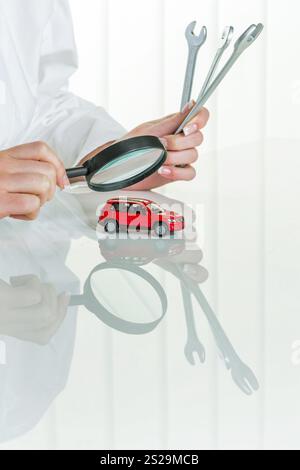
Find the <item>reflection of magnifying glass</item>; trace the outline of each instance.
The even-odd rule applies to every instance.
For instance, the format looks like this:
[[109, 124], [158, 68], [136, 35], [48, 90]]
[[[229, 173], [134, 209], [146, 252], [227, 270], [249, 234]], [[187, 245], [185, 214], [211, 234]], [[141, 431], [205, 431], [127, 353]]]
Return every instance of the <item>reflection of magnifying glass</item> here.
[[82, 167], [78, 167], [66, 170], [68, 178], [85, 177], [88, 185], [93, 190], [103, 192], [117, 190], [130, 186], [139, 182], [156, 172], [164, 163], [167, 156], [167, 152], [160, 140], [156, 137], [152, 136], [141, 136], [117, 142], [105, 149], [93, 158], [82, 165]]
[[148, 333], [154, 329], [161, 321], [165, 315], [167, 310], [167, 297], [162, 287], [151, 274], [138, 267], [122, 263], [114, 263], [110, 262], [101, 264], [94, 269], [85, 283], [83, 295], [75, 295], [71, 297], [70, 306], [84, 305], [90, 311], [96, 315], [99, 319], [112, 328], [125, 333], [138, 335]]

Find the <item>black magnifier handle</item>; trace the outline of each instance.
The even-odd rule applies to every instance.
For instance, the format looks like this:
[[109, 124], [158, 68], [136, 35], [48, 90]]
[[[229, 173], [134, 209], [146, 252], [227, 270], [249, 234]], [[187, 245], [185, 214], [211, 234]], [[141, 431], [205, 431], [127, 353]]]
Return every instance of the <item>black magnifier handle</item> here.
[[73, 178], [87, 176], [88, 172], [88, 168], [83, 166], [81, 167], [76, 167], [69, 169], [66, 170], [66, 173], [69, 179], [71, 179]]
[[70, 298], [69, 304], [68, 306], [70, 307], [75, 306], [79, 306], [84, 305], [84, 296], [82, 295], [72, 295]]

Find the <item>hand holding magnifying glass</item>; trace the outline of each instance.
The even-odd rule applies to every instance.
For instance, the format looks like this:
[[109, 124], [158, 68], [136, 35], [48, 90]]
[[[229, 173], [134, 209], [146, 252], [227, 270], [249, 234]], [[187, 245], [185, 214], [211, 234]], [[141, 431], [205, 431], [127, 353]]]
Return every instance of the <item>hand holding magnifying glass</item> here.
[[[197, 159], [197, 152], [196, 148], [203, 140], [203, 136], [199, 130], [206, 125], [208, 118], [208, 111], [203, 108], [186, 130], [186, 134], [173, 135], [175, 131], [188, 113], [190, 108], [188, 107], [181, 113], [174, 114], [158, 120], [142, 124], [126, 135], [124, 139], [104, 149], [87, 161], [80, 167], [67, 170], [67, 174], [70, 179], [81, 176], [85, 177], [90, 188], [97, 191], [109, 191], [122, 189], [128, 187], [139, 190], [151, 189], [165, 184], [171, 180], [191, 180], [195, 175], [195, 171], [191, 166]], [[185, 169], [175, 167], [180, 161], [188, 165]]]

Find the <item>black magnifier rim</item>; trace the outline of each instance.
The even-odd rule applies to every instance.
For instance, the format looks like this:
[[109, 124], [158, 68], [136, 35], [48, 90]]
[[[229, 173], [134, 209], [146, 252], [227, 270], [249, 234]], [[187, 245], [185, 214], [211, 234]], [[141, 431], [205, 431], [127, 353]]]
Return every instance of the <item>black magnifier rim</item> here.
[[[148, 333], [155, 329], [165, 316], [167, 311], [168, 303], [166, 295], [160, 283], [149, 273], [141, 268], [131, 264], [116, 262], [105, 262], [95, 267], [93, 271], [90, 274], [84, 286], [84, 304], [86, 308], [94, 314], [104, 323], [111, 328], [127, 334], [139, 335]], [[150, 284], [156, 292], [161, 302], [162, 310], [161, 316], [156, 320], [152, 322], [142, 323], [131, 322], [118, 317], [114, 315], [108, 310], [96, 299], [91, 286], [91, 277], [97, 272], [106, 269], [118, 269], [136, 274]], [[116, 285], [116, 291], [118, 288]]]
[[[156, 172], [164, 163], [167, 157], [167, 151], [157, 136], [140, 136], [120, 141], [110, 146], [102, 151], [97, 155], [83, 165], [87, 170], [86, 180], [90, 189], [100, 192], [108, 192], [123, 189], [139, 182]], [[143, 149], [157, 149], [162, 151], [161, 157], [152, 165], [141, 173], [121, 181], [108, 184], [93, 184], [91, 180], [96, 173], [108, 163], [112, 162], [124, 154]]]

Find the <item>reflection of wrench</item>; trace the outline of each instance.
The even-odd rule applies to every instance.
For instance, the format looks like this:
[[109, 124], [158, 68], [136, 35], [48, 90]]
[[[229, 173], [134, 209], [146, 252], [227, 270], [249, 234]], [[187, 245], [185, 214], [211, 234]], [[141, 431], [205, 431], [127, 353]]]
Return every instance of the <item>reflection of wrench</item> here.
[[194, 353], [198, 355], [201, 363], [205, 363], [205, 350], [202, 344], [199, 340], [197, 335], [193, 313], [193, 310], [191, 294], [189, 290], [183, 281], [181, 281], [181, 287], [183, 300], [186, 319], [187, 333], [188, 336], [186, 345], [184, 350], [186, 358], [191, 365], [195, 365]]
[[185, 34], [188, 44], [189, 51], [188, 55], [188, 59], [185, 77], [182, 97], [181, 104], [181, 112], [186, 104], [190, 101], [193, 82], [196, 63], [198, 53], [201, 46], [205, 43], [207, 36], [207, 30], [205, 26], [203, 26], [198, 37], [194, 33], [194, 29], [196, 25], [196, 20], [188, 25]]
[[[188, 291], [194, 295], [207, 319], [217, 344], [218, 349], [221, 354], [227, 369], [231, 371], [232, 379], [245, 394], [250, 395], [259, 389], [259, 383], [254, 373], [247, 365], [242, 362], [229, 340], [226, 334], [198, 284], [190, 278], [183, 272], [181, 267], [175, 265], [169, 262], [164, 262], [163, 266], [165, 270], [171, 273], [178, 278]], [[156, 264], [161, 265], [157, 260]]]
[[250, 395], [259, 389], [259, 384], [252, 370], [245, 364], [241, 360], [234, 349], [224, 331], [208, 302], [198, 285], [192, 281], [184, 280], [188, 282], [192, 291], [199, 303], [209, 323], [216, 341], [219, 349], [221, 352], [225, 362], [226, 368], [231, 371], [231, 374], [234, 381], [242, 391], [248, 395]]

